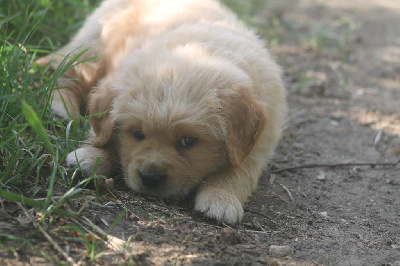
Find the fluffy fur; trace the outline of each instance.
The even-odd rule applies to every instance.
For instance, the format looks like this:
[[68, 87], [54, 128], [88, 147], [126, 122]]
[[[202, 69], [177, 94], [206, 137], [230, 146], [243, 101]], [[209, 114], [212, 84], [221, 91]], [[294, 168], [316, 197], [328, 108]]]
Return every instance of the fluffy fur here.
[[194, 209], [209, 217], [233, 224], [241, 221], [243, 214], [242, 205], [257, 187], [258, 179], [266, 165], [279, 139], [286, 109], [285, 94], [280, 75], [280, 69], [255, 35], [236, 20], [235, 16], [214, 0], [105, 0], [101, 5], [88, 19], [74, 38], [54, 55], [40, 59], [41, 64], [51, 63], [54, 69], [68, 53], [76, 54], [84, 49], [89, 48], [80, 59], [95, 58], [69, 69], [59, 81], [60, 90], [54, 93], [52, 108], [55, 114], [64, 118], [77, 116], [88, 111], [93, 131], [92, 144], [71, 152], [67, 159], [69, 166], [80, 165], [85, 172], [92, 173], [98, 156], [101, 160], [96, 170], [97, 174], [112, 175], [121, 164], [126, 183], [134, 191], [164, 198], [183, 198], [196, 191]]

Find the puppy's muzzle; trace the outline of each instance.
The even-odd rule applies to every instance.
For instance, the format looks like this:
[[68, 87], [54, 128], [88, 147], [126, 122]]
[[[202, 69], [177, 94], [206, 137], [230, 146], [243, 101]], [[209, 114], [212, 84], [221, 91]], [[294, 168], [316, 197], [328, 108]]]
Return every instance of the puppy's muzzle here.
[[152, 189], [156, 188], [160, 186], [166, 181], [167, 177], [167, 176], [165, 173], [161, 172], [153, 172], [139, 171], [139, 176], [142, 183], [146, 188]]

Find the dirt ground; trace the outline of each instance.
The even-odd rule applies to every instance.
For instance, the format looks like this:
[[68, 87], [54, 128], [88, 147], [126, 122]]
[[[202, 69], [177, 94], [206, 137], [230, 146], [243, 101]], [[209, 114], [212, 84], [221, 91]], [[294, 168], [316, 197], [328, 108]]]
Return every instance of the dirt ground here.
[[[125, 206], [129, 211], [111, 232], [109, 250], [94, 262], [101, 264], [176, 265], [188, 264], [204, 265], [400, 265], [400, 163], [400, 133], [400, 2], [396, 0], [352, 0], [302, 1], [275, 1], [274, 10], [259, 11], [259, 20], [268, 19], [268, 12], [281, 12], [282, 19], [291, 26], [292, 31], [283, 32], [283, 45], [273, 47], [272, 52], [285, 70], [285, 79], [288, 90], [289, 116], [285, 132], [270, 168], [260, 179], [259, 188], [246, 205], [243, 223], [236, 226], [219, 225], [192, 212], [189, 204], [164, 202], [142, 197], [123, 189], [123, 184], [116, 185], [121, 203], [104, 200], [102, 205], [89, 204], [82, 214], [103, 230], [107, 230]], [[21, 249], [17, 252], [0, 251], [0, 264], [52, 264], [45, 259]], [[342, 37], [343, 21], [350, 21], [354, 27], [346, 36], [346, 46], [339, 49], [328, 42]], [[68, 242], [59, 244], [77, 262], [84, 249], [81, 245]], [[293, 34], [317, 37], [308, 47], [297, 43], [292, 39]], [[50, 253], [53, 248], [38, 232], [32, 242]], [[29, 225], [15, 224], [15, 228], [8, 230], [20, 235], [31, 237], [32, 232], [26, 230]], [[322, 27], [327, 20], [332, 21], [326, 28]], [[53, 229], [53, 236], [61, 233]], [[323, 29], [319, 34], [312, 32]]]

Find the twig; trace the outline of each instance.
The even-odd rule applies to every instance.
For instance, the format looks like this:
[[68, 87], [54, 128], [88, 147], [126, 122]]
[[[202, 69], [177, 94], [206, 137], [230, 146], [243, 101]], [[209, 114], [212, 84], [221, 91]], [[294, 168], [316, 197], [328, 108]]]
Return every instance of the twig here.
[[24, 211], [25, 215], [30, 218], [35, 227], [38, 228], [45, 237], [53, 246], [56, 250], [64, 256], [64, 257], [70, 264], [75, 266], [78, 265], [74, 260], [74, 259], [67, 254], [51, 237], [42, 227], [39, 223], [38, 224], [25, 209], [20, 202], [16, 204]]
[[[53, 201], [56, 200], [60, 199], [65, 196], [53, 196], [51, 198]], [[43, 201], [47, 199], [48, 198], [36, 198], [33, 200], [39, 201]]]
[[294, 201], [294, 199], [290, 191], [287, 187], [282, 184], [279, 184], [287, 193], [291, 201]]
[[80, 215], [81, 213], [86, 207], [95, 197], [88, 197], [83, 203], [82, 205], [76, 214], [76, 215]]
[[265, 230], [263, 231], [250, 230], [246, 229], [244, 230], [240, 230], [238, 231], [250, 232], [248, 233], [263, 234], [270, 234], [274, 231], [266, 231]]
[[269, 184], [272, 185], [273, 185], [274, 181], [275, 181], [276, 177], [275, 173], [272, 173], [270, 177]]
[[328, 164], [312, 164], [302, 165], [284, 168], [273, 170], [270, 171], [273, 173], [277, 173], [299, 169], [314, 168], [333, 167], [342, 167], [361, 166], [369, 166], [373, 167], [380, 166], [395, 166], [400, 163], [400, 161], [399, 161], [395, 163], [348, 163]]
[[82, 228], [83, 228], [84, 231], [86, 231], [86, 233], [91, 235], [96, 239], [101, 239], [101, 236], [95, 233], [94, 231], [87, 228], [85, 226], [83, 223], [87, 224], [84, 220], [82, 224], [80, 221], [79, 221], [75, 219], [72, 219], [73, 222], [77, 224]]
[[89, 225], [101, 235], [101, 236], [106, 238], [106, 245], [111, 249], [114, 251], [119, 251], [119, 252], [123, 251], [123, 246], [127, 242], [117, 237], [112, 236], [108, 234], [103, 230], [92, 222], [91, 220], [86, 217], [83, 217], [83, 219], [85, 222], [85, 223]]

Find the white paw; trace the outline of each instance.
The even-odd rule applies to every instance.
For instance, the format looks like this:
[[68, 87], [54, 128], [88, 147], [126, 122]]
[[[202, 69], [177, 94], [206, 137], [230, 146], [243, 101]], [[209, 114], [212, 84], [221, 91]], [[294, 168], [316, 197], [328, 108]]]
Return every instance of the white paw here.
[[78, 104], [75, 99], [76, 98], [70, 98], [73, 96], [69, 96], [67, 93], [61, 94], [63, 93], [59, 91], [55, 91], [53, 94], [53, 99], [51, 105], [52, 113], [56, 116], [60, 117], [61, 118], [68, 119], [78, 117], [80, 116], [78, 105]]
[[86, 176], [90, 176], [94, 174], [100, 175], [104, 175], [106, 176], [112, 173], [112, 170], [114, 166], [108, 155], [105, 151], [101, 149], [89, 146], [87, 147], [83, 147], [71, 152], [67, 155], [66, 162], [68, 167], [74, 168], [80, 166], [82, 170]]
[[71, 118], [70, 117], [67, 112], [62, 102], [61, 103], [59, 102], [53, 101], [52, 103], [51, 110], [52, 108], [52, 113], [56, 116], [60, 118], [67, 119]]
[[219, 222], [224, 222], [230, 224], [235, 224], [241, 221], [243, 214], [243, 210], [242, 205], [238, 199], [234, 194], [230, 193], [226, 190], [218, 188], [212, 188], [208, 187], [199, 191], [196, 197], [194, 210], [202, 212], [205, 216], [216, 219]]

